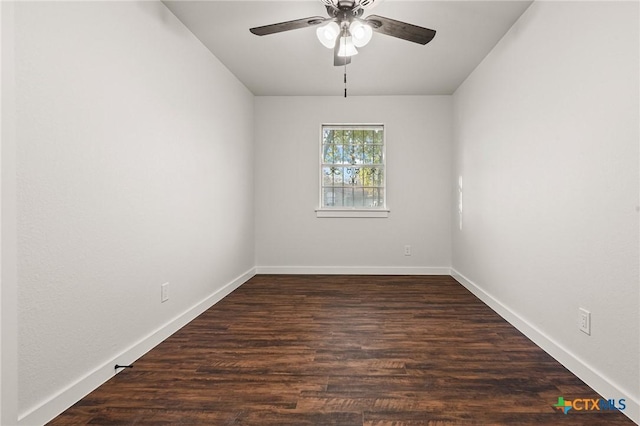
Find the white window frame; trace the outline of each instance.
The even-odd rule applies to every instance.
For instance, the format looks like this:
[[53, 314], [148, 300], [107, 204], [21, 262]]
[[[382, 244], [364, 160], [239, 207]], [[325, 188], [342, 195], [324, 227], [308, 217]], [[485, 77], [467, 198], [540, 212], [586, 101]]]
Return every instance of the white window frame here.
[[[318, 159], [318, 174], [319, 178], [318, 185], [318, 207], [315, 214], [319, 218], [387, 218], [390, 211], [387, 206], [387, 156], [386, 152], [387, 142], [386, 138], [387, 130], [386, 126], [382, 123], [321, 123], [320, 128]], [[384, 187], [383, 205], [369, 208], [359, 207], [323, 207], [323, 195], [322, 190], [323, 172], [322, 168], [323, 164], [323, 133], [325, 128], [340, 129], [349, 129], [368, 126], [383, 127], [382, 165], [383, 173], [383, 189]]]

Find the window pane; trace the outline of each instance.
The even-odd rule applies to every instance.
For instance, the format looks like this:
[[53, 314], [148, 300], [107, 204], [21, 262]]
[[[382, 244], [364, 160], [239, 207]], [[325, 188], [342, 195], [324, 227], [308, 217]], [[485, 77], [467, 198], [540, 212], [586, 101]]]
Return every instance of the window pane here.
[[342, 189], [344, 190], [343, 206], [348, 207], [352, 207], [354, 206], [353, 201], [353, 188], [351, 187], [346, 187]]
[[368, 144], [374, 143], [374, 131], [372, 130], [365, 130], [364, 133], [364, 142]]
[[330, 130], [326, 129], [323, 132], [323, 144], [325, 144], [332, 143], [333, 141], [334, 134], [334, 130]]
[[323, 188], [323, 200], [324, 206], [329, 207], [344, 207], [344, 188], [338, 187], [330, 187], [328, 188]]
[[379, 144], [383, 144], [383, 131], [381, 130], [375, 130], [374, 133], [374, 143]]
[[354, 136], [355, 156], [357, 164], [365, 164], [366, 162], [364, 154], [364, 130], [354, 131]]
[[378, 168], [375, 175], [374, 180], [375, 185], [379, 187], [384, 187], [385, 185], [385, 181], [384, 176], [385, 170], [382, 168]]
[[374, 146], [369, 144], [363, 144], [363, 164], [370, 164], [374, 162]]
[[330, 164], [334, 163], [334, 153], [335, 145], [331, 144], [323, 144], [322, 151], [323, 155], [322, 162]]
[[335, 150], [334, 164], [342, 164], [343, 162], [343, 158], [344, 146], [341, 144], [334, 144]]
[[372, 151], [372, 163], [377, 164], [382, 164], [383, 154], [383, 149], [382, 145], [374, 145], [371, 147]]
[[333, 188], [335, 196], [334, 201], [334, 206], [336, 207], [340, 207], [344, 206], [344, 197], [343, 188]]
[[324, 206], [328, 207], [332, 207], [335, 206], [335, 198], [334, 189], [332, 188], [323, 188], [323, 202]]
[[382, 186], [383, 181], [382, 178], [382, 171], [380, 168], [373, 167], [367, 168], [363, 170], [362, 175], [362, 185], [366, 187], [377, 187]]
[[365, 188], [363, 189], [364, 195], [364, 207], [377, 207], [376, 199], [378, 189], [376, 188]]
[[365, 202], [364, 189], [362, 188], [354, 188], [354, 206], [357, 207], [363, 207], [365, 206]]
[[353, 131], [351, 130], [344, 130], [343, 133], [343, 144], [351, 144], [353, 141]]
[[339, 185], [340, 186], [344, 185], [345, 179], [345, 169], [341, 167], [337, 167], [336, 170], [335, 181], [335, 185]]
[[349, 167], [344, 169], [344, 181], [346, 185], [360, 185], [359, 174], [361, 169], [352, 167]]
[[331, 136], [330, 143], [339, 143], [341, 140], [341, 131], [337, 130], [333, 130], [331, 133]]
[[363, 143], [364, 137], [363, 139], [364, 134], [364, 130], [356, 130], [352, 133], [354, 134], [353, 141], [354, 144], [358, 144], [358, 145]]
[[334, 185], [336, 170], [335, 172], [335, 168], [331, 167], [323, 167], [322, 180], [322, 185], [325, 186], [332, 186]]
[[353, 145], [347, 145], [343, 147], [343, 164], [355, 164], [355, 160], [353, 148]]

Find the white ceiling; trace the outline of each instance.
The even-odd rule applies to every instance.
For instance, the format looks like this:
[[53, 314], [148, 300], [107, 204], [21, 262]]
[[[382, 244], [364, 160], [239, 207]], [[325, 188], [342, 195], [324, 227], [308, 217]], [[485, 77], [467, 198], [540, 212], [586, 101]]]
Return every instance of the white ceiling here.
[[[425, 46], [375, 33], [371, 42], [356, 55], [347, 69], [349, 95], [451, 95], [488, 53], [530, 4], [532, 0], [466, 1], [385, 0], [365, 12], [364, 17], [375, 14], [437, 30], [435, 38]], [[314, 16], [327, 16], [323, 5], [319, 0], [257, 1], [201, 1], [179, 0], [163, 2], [220, 61], [256, 95], [319, 95], [334, 96], [343, 94], [343, 67], [333, 67], [333, 51], [324, 47], [317, 40], [314, 27], [259, 37], [250, 33], [248, 28]]]

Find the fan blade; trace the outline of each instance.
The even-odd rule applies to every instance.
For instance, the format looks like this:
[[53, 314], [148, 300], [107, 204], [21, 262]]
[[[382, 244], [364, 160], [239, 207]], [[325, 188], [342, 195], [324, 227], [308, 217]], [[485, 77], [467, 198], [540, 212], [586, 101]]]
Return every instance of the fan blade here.
[[321, 24], [330, 18], [317, 17], [312, 17], [301, 19], [278, 23], [259, 27], [251, 28], [250, 32], [256, 35], [261, 36], [282, 32], [315, 26]]
[[424, 45], [431, 41], [434, 37], [437, 31], [426, 28], [407, 23], [376, 15], [370, 15], [364, 20], [372, 27], [373, 31], [387, 35], [410, 41]]
[[351, 63], [351, 57], [349, 56], [338, 56], [338, 54], [340, 46], [340, 41], [341, 37], [339, 36], [338, 35], [334, 49], [334, 66], [343, 66], [347, 65]]

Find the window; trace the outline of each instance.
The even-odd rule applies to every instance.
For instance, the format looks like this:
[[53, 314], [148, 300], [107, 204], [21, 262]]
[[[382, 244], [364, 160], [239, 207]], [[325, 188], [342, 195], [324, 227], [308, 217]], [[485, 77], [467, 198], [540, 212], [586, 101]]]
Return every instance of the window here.
[[385, 194], [385, 144], [384, 125], [322, 125], [320, 161], [320, 206], [318, 217], [342, 217], [346, 216], [367, 217], [387, 217]]

